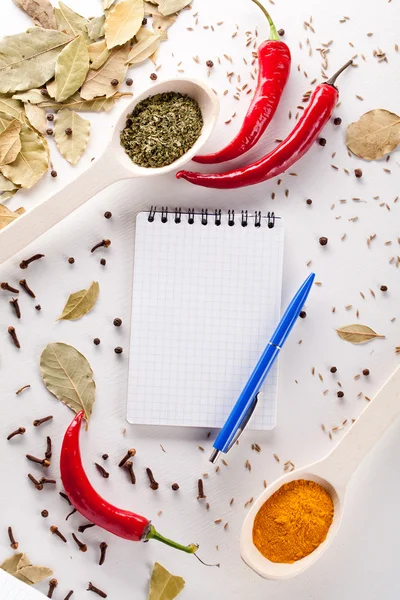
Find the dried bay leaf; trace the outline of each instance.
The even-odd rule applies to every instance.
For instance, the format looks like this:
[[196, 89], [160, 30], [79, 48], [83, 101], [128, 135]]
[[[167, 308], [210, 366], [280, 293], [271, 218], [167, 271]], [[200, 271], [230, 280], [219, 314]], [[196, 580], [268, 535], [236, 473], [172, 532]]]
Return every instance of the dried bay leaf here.
[[100, 16], [91, 18], [87, 25], [87, 32], [89, 37], [92, 41], [96, 41], [100, 38], [104, 37], [105, 31], [104, 33], [105, 18], [105, 14]]
[[57, 85], [55, 79], [46, 84], [46, 87], [48, 94], [50, 97], [55, 99], [56, 89]]
[[165, 16], [168, 16], [174, 13], [178, 12], [190, 4], [192, 0], [159, 0], [158, 5], [158, 9], [161, 14]]
[[[4, 174], [0, 173], [0, 191], [3, 192], [11, 192], [18, 189], [17, 186], [3, 175]], [[2, 200], [4, 199], [2, 195]]]
[[12, 211], [5, 206], [0, 203], [0, 230], [8, 225], [13, 222], [25, 211], [22, 207], [16, 211]]
[[57, 320], [75, 320], [80, 318], [89, 312], [94, 306], [98, 298], [99, 292], [100, 290], [98, 282], [93, 282], [88, 289], [81, 290], [70, 295], [61, 315]]
[[14, 119], [6, 126], [0, 134], [0, 166], [14, 162], [15, 161], [21, 149], [21, 142], [20, 138], [21, 124], [20, 120]]
[[44, 135], [48, 127], [47, 124], [46, 112], [45, 109], [40, 107], [35, 104], [28, 103], [25, 104], [25, 113], [28, 120], [32, 127]]
[[24, 108], [23, 103], [18, 100], [7, 97], [0, 94], [0, 112], [10, 117], [15, 118], [21, 121], [25, 120], [24, 119]]
[[43, 351], [40, 358], [40, 369], [43, 380], [48, 390], [61, 401], [77, 413], [83, 410], [87, 422], [89, 421], [92, 411], [95, 398], [95, 394], [96, 386], [93, 377], [93, 372], [89, 363], [85, 356], [72, 346], [60, 342], [55, 343], [49, 343]]
[[39, 566], [28, 565], [19, 569], [17, 573], [17, 577], [21, 575], [30, 582], [30, 584], [34, 585], [52, 576], [53, 575], [53, 571], [47, 567]]
[[364, 343], [376, 338], [383, 338], [386, 336], [377, 334], [376, 332], [369, 327], [361, 324], [353, 324], [346, 326], [342, 327], [336, 330], [339, 336], [344, 340], [354, 344], [359, 344]]
[[39, 104], [44, 101], [44, 97], [40, 89], [36, 88], [27, 91], [14, 94], [12, 98], [16, 100], [19, 100], [24, 103]]
[[48, 29], [57, 29], [53, 7], [49, 0], [13, 0], [15, 4], [29, 15], [35, 25]]
[[[21, 143], [21, 149], [16, 160], [12, 163], [1, 167], [1, 172], [16, 185], [26, 188], [32, 187], [43, 175], [47, 171], [49, 164], [49, 152], [46, 140], [39, 134], [30, 127], [22, 123], [20, 135]], [[0, 115], [0, 124], [4, 121]]]
[[83, 100], [78, 93], [73, 96], [62, 103], [52, 102], [53, 101], [44, 102], [41, 106], [53, 109], [54, 110], [61, 110], [65, 108], [69, 108], [76, 111], [87, 112], [107, 112], [112, 108], [116, 100], [124, 96], [132, 96], [132, 93], [117, 93], [108, 98], [106, 97], [99, 97], [92, 100]]
[[[76, 165], [83, 154], [88, 144], [90, 133], [90, 122], [80, 116], [74, 111], [67, 109], [62, 109], [57, 115], [54, 130], [54, 136], [57, 147], [62, 155], [71, 165]], [[66, 130], [71, 129], [73, 134], [67, 135]]]
[[33, 566], [25, 553], [18, 553], [5, 560], [0, 566], [1, 569], [13, 576], [29, 585], [33, 585], [53, 575], [53, 571], [47, 567], [37, 566]]
[[146, 1], [145, 0], [144, 5], [145, 16], [162, 16], [158, 9], [158, 6], [150, 2]]
[[114, 4], [115, 0], [103, 0], [102, 7], [103, 5], [103, 10], [107, 10]]
[[[45, 83], [54, 76], [55, 65], [57, 57], [61, 50], [72, 38], [68, 35], [59, 31], [34, 27], [23, 33], [4, 37], [0, 42], [0, 93], [13, 93], [39, 87]], [[23, 47], [23, 54], [20, 52]]]
[[161, 16], [154, 15], [152, 21], [152, 25], [154, 32], [159, 35], [162, 41], [168, 39], [168, 35], [167, 31], [170, 26], [174, 24], [177, 19], [177, 15], [171, 15], [166, 17], [161, 15]]
[[113, 7], [107, 15], [105, 23], [105, 34], [107, 46], [110, 49], [124, 44], [133, 38], [140, 28], [144, 17], [144, 9], [143, 0], [124, 0]]
[[86, 43], [82, 34], [81, 34], [63, 49], [58, 57], [55, 69], [55, 83], [56, 87], [55, 98], [58, 102], [62, 102], [74, 94], [81, 86], [85, 79], [89, 69], [89, 55]]
[[154, 565], [150, 582], [148, 600], [172, 600], [178, 596], [185, 586], [185, 580], [179, 576], [175, 576], [170, 573], [160, 564], [157, 561]]
[[104, 96], [109, 97], [115, 94], [116, 87], [111, 85], [111, 81], [116, 78], [120, 84], [124, 80], [127, 70], [126, 62], [130, 49], [130, 41], [123, 46], [113, 49], [109, 57], [101, 68], [97, 70], [90, 69], [81, 90], [81, 97], [86, 100], [91, 100], [94, 98]]
[[159, 35], [151, 32], [150, 30], [145, 30], [150, 32], [148, 36], [147, 34], [140, 40], [137, 35], [138, 43], [134, 45], [129, 54], [127, 64], [130, 65], [138, 64], [142, 62], [151, 57], [158, 48], [160, 44], [161, 40]]
[[98, 70], [106, 61], [110, 57], [111, 51], [107, 47], [105, 40], [101, 40], [103, 41], [96, 42], [88, 46], [88, 50], [91, 63], [90, 68], [94, 70]]
[[62, 2], [59, 0], [59, 7], [54, 10], [56, 20], [58, 29], [67, 33], [75, 37], [83, 33], [86, 43], [90, 43], [90, 39], [87, 32], [87, 28], [88, 20], [74, 11]]
[[354, 154], [366, 160], [376, 160], [393, 151], [400, 143], [400, 117], [394, 113], [383, 109], [374, 109], [362, 115], [360, 119], [348, 126], [346, 134], [346, 144], [348, 149]]

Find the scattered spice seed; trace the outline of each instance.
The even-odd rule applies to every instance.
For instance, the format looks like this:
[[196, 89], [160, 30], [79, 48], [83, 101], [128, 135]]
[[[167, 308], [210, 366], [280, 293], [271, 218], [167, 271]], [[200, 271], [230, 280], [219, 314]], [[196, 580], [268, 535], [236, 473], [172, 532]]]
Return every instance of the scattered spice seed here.
[[370, 374], [370, 372], [368, 368], [364, 368], [366, 369], [363, 369], [362, 374], [365, 376], [369, 376]]
[[261, 451], [261, 447], [257, 443], [253, 443], [251, 446], [252, 450], [256, 451], [258, 453], [262, 452]]
[[119, 346], [118, 346], [114, 348], [114, 352], [117, 354], [122, 354], [123, 352], [123, 348]]
[[67, 543], [67, 539], [65, 537], [59, 530], [57, 526], [51, 526], [50, 529], [51, 533], [55, 535], [61, 539], [64, 543]]
[[47, 120], [49, 121], [53, 121], [54, 119], [54, 114], [50, 113], [51, 114], [47, 114]]
[[41, 309], [41, 305], [39, 304], [35, 306], [35, 309], [38, 311], [42, 310]]
[[8, 528], [8, 535], [10, 542], [10, 546], [13, 550], [17, 550], [19, 545], [16, 541], [13, 534], [12, 528], [10, 525]]
[[94, 338], [93, 342], [95, 345], [99, 345], [100, 343], [100, 339], [98, 338]]
[[9, 291], [16, 294], [19, 293], [19, 290], [9, 285], [8, 282], [2, 282], [0, 285], [1, 289], [6, 290], [4, 291]]
[[318, 142], [320, 146], [324, 147], [325, 146], [327, 142], [326, 139], [321, 137], [322, 138], [319, 138]]
[[36, 254], [31, 257], [27, 259], [22, 260], [19, 266], [20, 266], [21, 269], [25, 269], [28, 268], [29, 264], [44, 257], [46, 255], [42, 254]]
[[204, 490], [203, 481], [200, 477], [200, 479], [198, 479], [198, 494], [197, 499], [205, 499], [206, 497], [205, 493], [204, 495]]
[[80, 541], [75, 534], [76, 533], [73, 533], [71, 534], [73, 539], [76, 543], [80, 551], [84, 553], [85, 552], [87, 551], [87, 545]]
[[357, 178], [361, 178], [363, 174], [362, 169], [358, 168], [354, 170], [355, 177]]
[[96, 463], [95, 464], [96, 468], [100, 474], [101, 474], [103, 478], [109, 478], [109, 474], [100, 464]]
[[152, 73], [151, 75], [150, 73], [150, 79], [153, 81], [157, 80], [157, 76], [158, 77], [156, 73]]
[[122, 325], [122, 320], [119, 318], [115, 318], [113, 322], [114, 326], [119, 327]]
[[100, 263], [103, 267], [104, 266], [106, 265], [106, 259], [102, 258], [100, 261]]
[[101, 597], [102, 598], [107, 598], [107, 594], [95, 586], [90, 582], [89, 581], [87, 591], [91, 591], [95, 593]]
[[334, 118], [334, 122], [333, 120], [334, 125], [338, 126], [339, 125], [342, 123], [342, 119], [339, 117]]
[[104, 214], [104, 216], [106, 219], [110, 219], [112, 217], [112, 213], [110, 211], [106, 211]]
[[31, 289], [27, 283], [25, 279], [20, 280], [20, 285], [28, 294], [30, 296], [33, 298], [35, 298], [36, 297], [34, 293]]
[[274, 453], [273, 455], [276, 461], [279, 462], [280, 462], [280, 459], [278, 455]]
[[48, 416], [40, 419], [37, 419], [33, 421], [33, 425], [34, 427], [38, 427], [47, 422], [53, 419], [53, 416], [51, 415]]
[[103, 240], [92, 247], [91, 252], [92, 253], [97, 249], [103, 247], [107, 248], [111, 245], [111, 241], [108, 239], [103, 239]]
[[21, 314], [19, 305], [18, 300], [17, 298], [13, 298], [8, 302], [11, 304], [15, 311], [17, 318], [19, 319], [21, 318]]
[[389, 288], [385, 285], [381, 285], [380, 288], [380, 289], [382, 292], [386, 292], [388, 289]]
[[330, 369], [331, 374], [332, 373], [336, 373], [337, 372], [337, 368], [336, 366], [332, 366]]
[[122, 458], [118, 464], [118, 467], [123, 467], [126, 462], [131, 458], [135, 456], [136, 452], [137, 451], [133, 448], [132, 448], [127, 451], [126, 455]]
[[252, 468], [251, 464], [249, 460], [246, 460], [245, 464], [245, 468], [251, 472], [251, 468]]
[[68, 259], [68, 263], [72, 265], [73, 263], [74, 265], [75, 261], [74, 257], [69, 257]]
[[204, 448], [205, 447], [203, 447], [199, 445], [198, 444], [198, 449], [203, 452], [205, 451]]
[[58, 175], [57, 171], [53, 169], [52, 169], [50, 173], [51, 175], [51, 177], [56, 178]]
[[306, 318], [307, 314], [306, 311], [302, 310], [301, 312], [300, 310], [299, 317], [303, 319]]
[[175, 491], [179, 490], [179, 484], [177, 483], [173, 483], [171, 486], [172, 490]]
[[214, 64], [212, 60], [207, 60], [206, 62], [206, 66], [210, 68], [211, 68], [215, 65]]
[[328, 238], [324, 237], [320, 237], [319, 240], [320, 245], [323, 246], [327, 245], [328, 242]]
[[146, 472], [148, 476], [150, 484], [150, 488], [154, 491], [158, 490], [159, 486], [159, 484], [155, 479], [153, 475], [152, 471], [150, 468], [146, 468]]
[[65, 133], [67, 136], [71, 136], [73, 132], [71, 128], [69, 127], [65, 129]]
[[339, 398], [343, 398], [344, 396], [344, 392], [340, 390], [337, 393], [337, 397]]
[[124, 467], [128, 472], [130, 477], [131, 483], [134, 485], [136, 483], [136, 479], [135, 474], [133, 468], [133, 462], [131, 461], [127, 461], [124, 466]]
[[49, 588], [47, 596], [48, 598], [52, 598], [53, 597], [53, 593], [55, 589], [58, 585], [58, 583], [57, 579], [51, 579], [49, 582]]
[[15, 328], [13, 326], [9, 326], [8, 328], [8, 332], [10, 335], [13, 342], [15, 346], [19, 349], [21, 348], [20, 343], [17, 336]]
[[33, 475], [29, 473], [28, 476], [29, 480], [33, 483], [37, 490], [40, 491], [43, 489], [43, 484], [38, 481]]
[[49, 515], [49, 514], [48, 510], [45, 509], [41, 511], [41, 515], [43, 518], [47, 518]]
[[107, 460], [109, 457], [109, 455], [107, 454], [103, 454], [102, 457], [103, 460]]
[[95, 524], [89, 523], [88, 524], [80, 525], [78, 528], [78, 532], [82, 533], [87, 529], [91, 528], [95, 526]]
[[307, 205], [312, 205], [312, 200], [311, 199], [307, 199], [306, 202]]
[[25, 434], [26, 430], [24, 427], [19, 427], [19, 428], [11, 433], [7, 436], [7, 441], [9, 441], [14, 437], [18, 435], [22, 435]]
[[104, 564], [106, 556], [106, 553], [108, 546], [106, 542], [102, 542], [101, 544], [100, 542], [100, 549], [101, 555], [100, 553], [99, 565], [101, 566]]
[[278, 35], [282, 37], [283, 36], [285, 35], [285, 30], [282, 28], [280, 28], [277, 33], [278, 33]]
[[47, 129], [46, 130], [46, 134], [50, 136], [54, 135], [53, 134], [53, 129], [49, 128]]

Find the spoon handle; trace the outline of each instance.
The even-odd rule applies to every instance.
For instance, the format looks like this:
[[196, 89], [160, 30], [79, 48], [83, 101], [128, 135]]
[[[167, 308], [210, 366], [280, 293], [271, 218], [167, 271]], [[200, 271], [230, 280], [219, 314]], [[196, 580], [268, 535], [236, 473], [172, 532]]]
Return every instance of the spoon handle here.
[[69, 184], [19, 217], [0, 232], [0, 265], [73, 212], [100, 191], [117, 181], [130, 177], [126, 170], [122, 169], [118, 162], [114, 160], [107, 150], [99, 159], [92, 163], [90, 167]]
[[400, 367], [398, 367], [382, 388], [378, 392], [336, 447], [320, 464], [320, 471], [322, 476], [327, 478], [334, 486], [345, 486], [363, 459], [389, 428], [400, 414]]

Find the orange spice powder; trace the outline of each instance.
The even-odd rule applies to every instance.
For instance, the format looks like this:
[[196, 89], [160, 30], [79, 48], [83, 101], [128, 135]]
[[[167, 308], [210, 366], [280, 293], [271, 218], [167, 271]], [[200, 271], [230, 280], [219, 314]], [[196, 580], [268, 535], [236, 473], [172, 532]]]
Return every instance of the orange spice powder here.
[[262, 555], [271, 561], [277, 563], [292, 563], [303, 558], [311, 553], [325, 540], [333, 519], [334, 509], [332, 499], [326, 489], [314, 481], [300, 479], [282, 485], [262, 506], [255, 517], [253, 528], [253, 542]]

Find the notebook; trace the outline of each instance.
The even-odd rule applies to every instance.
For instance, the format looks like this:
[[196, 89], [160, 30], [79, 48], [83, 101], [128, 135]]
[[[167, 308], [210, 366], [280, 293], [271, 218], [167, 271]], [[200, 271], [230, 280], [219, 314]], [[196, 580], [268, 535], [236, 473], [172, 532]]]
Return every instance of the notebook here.
[[44, 596], [32, 588], [11, 576], [4, 571], [0, 569], [0, 596], [1, 600], [40, 600], [44, 598]]
[[[153, 209], [148, 212], [138, 213], [136, 225], [127, 416], [128, 422], [138, 424], [195, 426], [220, 428], [224, 423], [276, 326], [280, 316], [283, 256], [283, 221], [272, 212], [264, 216], [260, 213], [208, 211]], [[276, 423], [277, 367], [275, 362], [260, 392], [258, 405], [249, 427], [255, 429], [272, 429]]]

